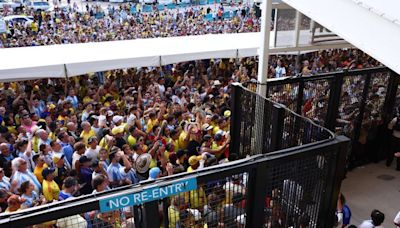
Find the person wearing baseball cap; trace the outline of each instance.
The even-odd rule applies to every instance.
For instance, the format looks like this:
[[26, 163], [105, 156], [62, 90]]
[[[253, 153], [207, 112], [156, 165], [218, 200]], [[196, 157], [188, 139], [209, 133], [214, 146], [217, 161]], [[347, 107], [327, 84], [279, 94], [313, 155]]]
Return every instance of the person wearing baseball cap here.
[[79, 158], [80, 168], [79, 173], [79, 177], [80, 183], [86, 184], [82, 187], [81, 192], [83, 194], [89, 194], [92, 192], [92, 188], [91, 184], [92, 180], [92, 175], [93, 171], [90, 169], [91, 161], [87, 156], [84, 155]]
[[42, 173], [43, 179], [43, 195], [44, 195], [47, 202], [51, 202], [54, 200], [58, 200], [60, 191], [60, 189], [58, 185], [54, 180], [55, 174], [54, 175], [55, 170], [54, 168], [48, 167], [44, 169], [43, 169]]
[[204, 167], [204, 162], [203, 157], [202, 155], [196, 156], [194, 155], [190, 157], [188, 161], [190, 166], [187, 168], [187, 172], [192, 172], [196, 170], [200, 169]]
[[65, 155], [63, 154], [58, 154], [53, 156], [53, 162], [55, 169], [55, 171], [54, 176], [55, 174], [54, 180], [59, 186], [61, 189], [64, 180], [67, 176], [68, 172], [69, 172], [70, 168], [66, 166], [65, 161]]

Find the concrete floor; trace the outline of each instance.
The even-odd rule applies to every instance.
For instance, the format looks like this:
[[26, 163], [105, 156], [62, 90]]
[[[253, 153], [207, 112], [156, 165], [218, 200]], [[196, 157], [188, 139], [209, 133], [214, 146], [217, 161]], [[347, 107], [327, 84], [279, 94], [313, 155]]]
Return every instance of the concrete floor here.
[[394, 227], [393, 220], [398, 211], [400, 211], [400, 171], [396, 171], [393, 163], [392, 167], [386, 167], [384, 161], [377, 164], [371, 164], [357, 168], [347, 174], [347, 178], [342, 182], [342, 192], [346, 198], [348, 206], [349, 206], [352, 213], [351, 224], [358, 226], [364, 219], [369, 219], [371, 211], [376, 208], [385, 214], [385, 221], [383, 225], [385, 227]]

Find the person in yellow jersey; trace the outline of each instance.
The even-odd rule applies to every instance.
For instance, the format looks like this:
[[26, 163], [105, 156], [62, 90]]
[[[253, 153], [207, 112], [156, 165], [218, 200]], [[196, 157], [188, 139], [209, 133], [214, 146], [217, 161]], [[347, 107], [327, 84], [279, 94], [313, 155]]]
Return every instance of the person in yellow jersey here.
[[96, 134], [94, 130], [90, 128], [92, 127], [91, 126], [89, 122], [85, 121], [83, 122], [82, 122], [81, 126], [83, 130], [80, 136], [87, 147], [88, 145], [88, 139], [92, 136], [96, 136]]
[[151, 112], [149, 115], [149, 120], [147, 122], [146, 133], [150, 133], [155, 125], [158, 124], [158, 120], [156, 114], [157, 113]]
[[43, 179], [43, 183], [42, 185], [43, 189], [43, 193], [45, 198], [47, 202], [57, 201], [59, 198], [60, 189], [56, 182], [54, 180], [55, 174], [54, 176], [55, 169], [53, 168], [48, 167], [44, 169], [43, 169], [42, 173]]
[[200, 155], [198, 156], [193, 155], [193, 156], [190, 157], [188, 161], [189, 165], [188, 169], [187, 167], [187, 172], [192, 172], [196, 170], [198, 170], [204, 168], [204, 166], [205, 156]]
[[34, 169], [34, 174], [37, 178], [40, 183], [44, 182], [43, 181], [42, 171], [49, 166], [45, 163], [45, 161], [43, 155], [42, 155], [37, 154], [33, 156], [33, 161], [34, 161], [36, 165]]

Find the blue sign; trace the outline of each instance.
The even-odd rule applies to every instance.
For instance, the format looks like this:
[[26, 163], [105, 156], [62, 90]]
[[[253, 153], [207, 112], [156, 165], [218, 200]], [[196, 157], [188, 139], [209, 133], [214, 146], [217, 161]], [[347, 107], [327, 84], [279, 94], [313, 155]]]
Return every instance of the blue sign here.
[[116, 210], [126, 207], [134, 206], [153, 201], [165, 198], [171, 196], [197, 189], [197, 182], [196, 178], [192, 178], [183, 180], [164, 186], [159, 187], [157, 186], [142, 190], [142, 191], [131, 194], [127, 194], [125, 195], [112, 197], [104, 199], [99, 201], [100, 207], [100, 212], [106, 212]]

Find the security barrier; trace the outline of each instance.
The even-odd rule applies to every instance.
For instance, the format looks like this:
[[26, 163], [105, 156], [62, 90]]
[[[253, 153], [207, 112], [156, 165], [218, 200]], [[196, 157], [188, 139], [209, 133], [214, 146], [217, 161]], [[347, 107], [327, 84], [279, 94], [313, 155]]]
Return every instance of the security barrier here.
[[325, 127], [337, 134], [344, 135], [350, 138], [352, 141], [349, 148], [348, 164], [350, 168], [364, 164], [370, 161], [377, 161], [383, 159], [388, 151], [389, 141], [391, 132], [387, 128], [387, 124], [393, 117], [395, 113], [395, 108], [400, 105], [399, 76], [385, 67], [378, 67], [369, 69], [346, 70], [339, 72], [321, 74], [310, 76], [287, 77], [276, 79], [269, 79], [266, 85], [257, 85], [248, 81], [247, 87], [251, 87], [255, 92], [255, 87], [260, 86], [266, 86], [267, 96], [269, 99], [282, 104], [298, 114], [308, 118], [317, 124]]
[[243, 157], [248, 153], [253, 156], [223, 164], [211, 166], [189, 173], [183, 173], [158, 179], [154, 181], [146, 181], [136, 185], [123, 187], [28, 209], [8, 214], [0, 214], [0, 227], [48, 226], [74, 227], [226, 227], [299, 227], [302, 222], [306, 221], [310, 227], [333, 227], [335, 220], [336, 202], [344, 172], [346, 149], [349, 140], [343, 136], [335, 137], [331, 132], [292, 112], [281, 105], [260, 96], [240, 85], [233, 85], [232, 114], [232, 126], [232, 143], [231, 152]]

